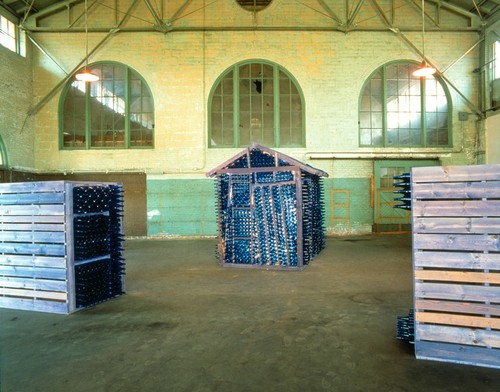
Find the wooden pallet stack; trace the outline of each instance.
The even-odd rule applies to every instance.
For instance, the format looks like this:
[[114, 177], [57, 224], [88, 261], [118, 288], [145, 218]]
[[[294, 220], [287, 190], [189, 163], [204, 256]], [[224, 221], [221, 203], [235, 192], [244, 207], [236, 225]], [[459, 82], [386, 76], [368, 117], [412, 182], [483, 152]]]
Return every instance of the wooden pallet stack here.
[[113, 183], [89, 183], [62, 181], [13, 183], [0, 184], [0, 307], [67, 314], [93, 305], [123, 293], [124, 279], [122, 205], [122, 185]]
[[432, 167], [414, 168], [412, 172], [412, 205], [415, 329], [415, 350], [417, 358], [489, 367], [500, 368], [500, 165], [478, 165], [474, 166]]

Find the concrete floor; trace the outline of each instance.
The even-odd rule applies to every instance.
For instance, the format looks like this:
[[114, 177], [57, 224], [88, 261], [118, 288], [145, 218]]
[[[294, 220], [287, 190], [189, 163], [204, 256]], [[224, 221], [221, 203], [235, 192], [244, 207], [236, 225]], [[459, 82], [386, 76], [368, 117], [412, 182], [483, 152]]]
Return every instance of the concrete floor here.
[[5, 309], [0, 309], [1, 331], [0, 391], [5, 392], [226, 391], [500, 391], [500, 374], [499, 370], [446, 363], [416, 360], [411, 346], [396, 339], [396, 317], [407, 314], [412, 303], [411, 240], [407, 235], [328, 238], [326, 249], [302, 272], [251, 270], [218, 267], [214, 258], [215, 240], [130, 240], [126, 241], [127, 295], [67, 316]]

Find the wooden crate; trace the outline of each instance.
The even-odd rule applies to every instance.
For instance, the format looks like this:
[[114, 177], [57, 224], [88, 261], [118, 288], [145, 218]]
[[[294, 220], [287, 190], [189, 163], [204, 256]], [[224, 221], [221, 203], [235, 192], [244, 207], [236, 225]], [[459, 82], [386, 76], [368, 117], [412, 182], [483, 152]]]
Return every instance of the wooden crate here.
[[415, 350], [417, 358], [482, 366], [500, 368], [500, 165], [478, 165], [474, 166], [434, 167], [413, 168], [412, 173], [412, 210], [415, 326]]
[[[72, 182], [66, 181], [53, 181], [47, 182], [9, 183], [0, 184], [0, 307], [67, 314], [86, 307], [78, 304], [76, 293], [83, 290], [75, 278], [75, 271], [78, 265], [99, 262], [116, 257], [123, 259], [121, 255], [104, 255], [88, 260], [75, 260], [74, 219], [83, 214], [76, 213], [74, 209], [73, 190], [77, 187], [106, 187], [110, 186], [121, 187], [121, 184]], [[114, 238], [113, 241], [123, 241], [121, 234], [123, 233], [121, 217], [116, 215], [120, 229], [120, 238]], [[102, 213], [110, 215], [109, 211]], [[123, 244], [117, 244], [120, 249]]]

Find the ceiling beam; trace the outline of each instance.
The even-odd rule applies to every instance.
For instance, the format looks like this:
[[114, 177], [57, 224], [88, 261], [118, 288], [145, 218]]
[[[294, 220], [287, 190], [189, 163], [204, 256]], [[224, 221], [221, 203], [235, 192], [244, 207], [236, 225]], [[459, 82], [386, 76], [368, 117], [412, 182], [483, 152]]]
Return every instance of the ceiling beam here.
[[4, 10], [3, 12], [8, 14], [12, 18], [19, 19], [19, 16], [15, 10], [8, 5], [6, 4], [0, 4], [0, 11]]
[[441, 12], [440, 5], [441, 4], [437, 5], [437, 16], [438, 14], [437, 20], [436, 20], [429, 15], [422, 7], [421, 3], [416, 0], [412, 0], [411, 5], [417, 10], [419, 15], [421, 15], [423, 11], [425, 17], [429, 20], [437, 27], [439, 27], [440, 15]]
[[391, 29], [395, 27], [393, 25], [392, 27], [392, 23], [389, 19], [376, 0], [369, 0], [369, 1], [385, 25], [389, 27]]
[[84, 0], [64, 0], [66, 1], [61, 1], [57, 2], [50, 6], [46, 7], [39, 11], [35, 13], [34, 13], [28, 17], [28, 24], [31, 24], [31, 20], [36, 26], [36, 22], [38, 18], [54, 13], [60, 10], [65, 9], [73, 4], [82, 2]]
[[179, 18], [179, 17], [182, 13], [188, 6], [192, 1], [193, 0], [186, 0], [178, 9], [170, 19], [170, 22], [172, 22]]
[[472, 25], [474, 23], [478, 25], [480, 24], [480, 20], [479, 16], [458, 6], [453, 5], [447, 2], [445, 2], [441, 0], [424, 0], [427, 2], [432, 3], [455, 13], [466, 17], [470, 19]]
[[[174, 27], [168, 32], [235, 32], [258, 31], [265, 32], [270, 31], [293, 32], [309, 31], [324, 32], [339, 32], [346, 33], [345, 26], [296, 27], [286, 26], [261, 26], [249, 25], [236, 27], [230, 26], [190, 26], [184, 26]], [[41, 33], [68, 33], [85, 32], [84, 27], [76, 28], [34, 27], [25, 29], [29, 31]], [[436, 29], [426, 29], [426, 32], [431, 31], [454, 33], [479, 33], [480, 29], [476, 27], [457, 28], [447, 27]], [[382, 26], [380, 27], [353, 27], [346, 32], [385, 32], [392, 31], [392, 28]], [[147, 32], [158, 32], [158, 30], [153, 27], [129, 27], [120, 29], [120, 33]], [[109, 27], [89, 27], [87, 31], [95, 33], [105, 33], [109, 31]], [[421, 27], [397, 27], [398, 30], [404, 32], [422, 32]]]
[[349, 15], [347, 22], [347, 28], [354, 26], [354, 22], [365, 1], [366, 0], [359, 0], [355, 8], [351, 14], [352, 15]]
[[343, 25], [344, 23], [344, 22], [340, 20], [340, 19], [331, 8], [326, 4], [324, 0], [317, 0], [318, 2], [321, 6], [328, 14], [328, 15], [340, 25]]
[[156, 23], [155, 28], [164, 33], [166, 33], [171, 29], [171, 25], [169, 24], [165, 24], [161, 19], [156, 11], [153, 7], [150, 1], [151, 0], [144, 0], [145, 3], [147, 7], [154, 19]]

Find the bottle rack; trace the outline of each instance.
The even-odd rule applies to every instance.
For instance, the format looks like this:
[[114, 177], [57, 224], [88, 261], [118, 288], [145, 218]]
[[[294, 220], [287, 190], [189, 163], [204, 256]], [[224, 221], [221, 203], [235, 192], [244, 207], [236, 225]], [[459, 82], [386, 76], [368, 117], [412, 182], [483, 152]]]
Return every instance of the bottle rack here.
[[124, 293], [123, 222], [123, 186], [118, 183], [101, 183], [58, 181], [0, 184], [0, 307], [67, 314], [95, 305]]
[[217, 176], [216, 184], [219, 237], [216, 254], [222, 266], [274, 269], [302, 269], [324, 248], [323, 203], [322, 177], [328, 176], [325, 172], [315, 169], [281, 153], [259, 145], [254, 144], [207, 174], [208, 177]]

